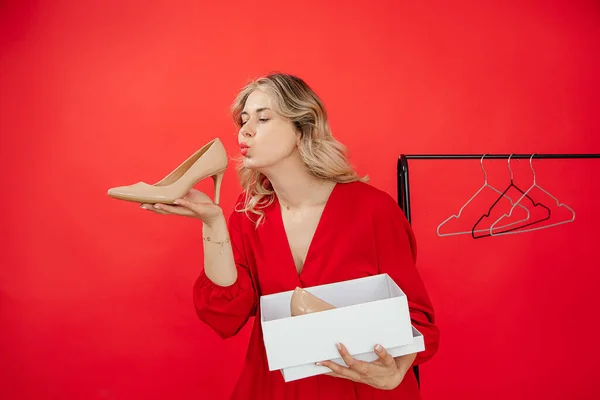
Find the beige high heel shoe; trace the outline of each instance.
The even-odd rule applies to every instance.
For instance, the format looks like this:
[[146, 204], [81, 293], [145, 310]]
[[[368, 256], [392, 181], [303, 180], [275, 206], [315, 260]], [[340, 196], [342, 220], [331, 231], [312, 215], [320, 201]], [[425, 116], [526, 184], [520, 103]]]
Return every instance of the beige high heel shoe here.
[[214, 184], [214, 203], [219, 205], [221, 184], [228, 162], [227, 154], [221, 140], [217, 138], [211, 141], [198, 150], [169, 174], [157, 183], [151, 184], [140, 182], [131, 185], [115, 187], [108, 190], [108, 195], [116, 199], [142, 203], [155, 203], [172, 204], [174, 200], [184, 197], [195, 184], [209, 176], [213, 178]]
[[336, 308], [305, 290], [298, 287], [293, 292], [290, 304], [291, 316], [295, 316], [318, 312]]

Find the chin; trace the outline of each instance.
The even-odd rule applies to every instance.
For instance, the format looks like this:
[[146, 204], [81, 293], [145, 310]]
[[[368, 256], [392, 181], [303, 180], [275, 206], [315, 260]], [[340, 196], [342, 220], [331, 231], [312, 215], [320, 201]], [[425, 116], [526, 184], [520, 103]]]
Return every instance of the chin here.
[[272, 171], [278, 167], [281, 163], [282, 159], [279, 157], [275, 157], [275, 155], [270, 155], [267, 157], [255, 157], [257, 156], [244, 157], [243, 162], [243, 166], [246, 168], [255, 170], [261, 173], [266, 174], [266, 172]]
[[246, 156], [243, 160], [243, 166], [246, 168], [255, 170], [259, 170], [265, 167], [264, 164], [255, 158], [247, 157]]

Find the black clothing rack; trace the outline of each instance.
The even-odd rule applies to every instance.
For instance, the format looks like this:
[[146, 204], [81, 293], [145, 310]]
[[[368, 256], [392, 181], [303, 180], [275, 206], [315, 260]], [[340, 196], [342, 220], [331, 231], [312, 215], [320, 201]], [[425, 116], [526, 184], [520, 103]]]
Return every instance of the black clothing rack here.
[[[536, 159], [587, 159], [600, 158], [600, 154], [532, 154], [514, 154], [419, 154], [405, 155], [403, 154], [399, 156], [397, 163], [397, 186], [398, 204], [405, 214], [408, 220], [412, 225], [410, 199], [409, 170], [408, 160], [459, 160], [476, 159], [480, 160], [485, 156], [485, 160], [494, 159], [527, 159], [533, 158]], [[419, 387], [420, 387], [420, 377], [418, 365], [413, 367]]]
[[[485, 156], [485, 160], [494, 159], [528, 159], [532, 158], [532, 154], [437, 154], [421, 154], [405, 155], [403, 154], [399, 156], [397, 163], [397, 184], [398, 204], [404, 212], [409, 222], [412, 223], [411, 216], [409, 176], [409, 166], [408, 160], [452, 160], [481, 159]], [[600, 154], [533, 154], [533, 159], [587, 159], [600, 158]]]

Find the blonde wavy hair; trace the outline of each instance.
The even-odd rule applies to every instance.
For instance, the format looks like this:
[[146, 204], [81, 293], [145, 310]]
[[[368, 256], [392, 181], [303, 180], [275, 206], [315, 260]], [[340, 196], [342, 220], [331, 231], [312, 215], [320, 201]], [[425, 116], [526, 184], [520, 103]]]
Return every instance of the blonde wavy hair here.
[[[258, 89], [268, 94], [274, 102], [275, 110], [279, 115], [290, 120], [300, 134], [299, 153], [309, 173], [320, 179], [334, 181], [340, 183], [347, 183], [357, 181], [368, 181], [368, 177], [359, 177], [354, 169], [350, 164], [346, 156], [346, 147], [333, 137], [328, 123], [326, 110], [323, 103], [312, 89], [301, 79], [292, 75], [280, 73], [274, 73], [254, 80], [242, 88], [231, 107], [231, 114], [237, 126], [241, 127], [242, 122], [241, 115], [247, 99], [252, 92]], [[275, 194], [272, 186], [267, 177], [258, 171], [244, 167], [242, 159], [239, 159], [237, 172], [240, 183], [245, 192], [245, 201], [241, 208], [236, 207], [236, 211], [245, 213], [250, 217], [249, 213], [257, 215], [256, 226], [260, 224], [264, 217], [263, 209], [273, 203]]]

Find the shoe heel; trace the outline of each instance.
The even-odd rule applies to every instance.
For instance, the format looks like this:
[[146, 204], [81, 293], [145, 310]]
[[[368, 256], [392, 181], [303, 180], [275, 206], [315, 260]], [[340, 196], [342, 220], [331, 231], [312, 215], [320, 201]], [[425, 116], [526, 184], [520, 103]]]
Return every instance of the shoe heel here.
[[221, 186], [222, 182], [225, 172], [225, 170], [224, 170], [212, 176], [212, 177], [214, 184], [214, 203], [215, 205], [219, 205], [220, 197]]

